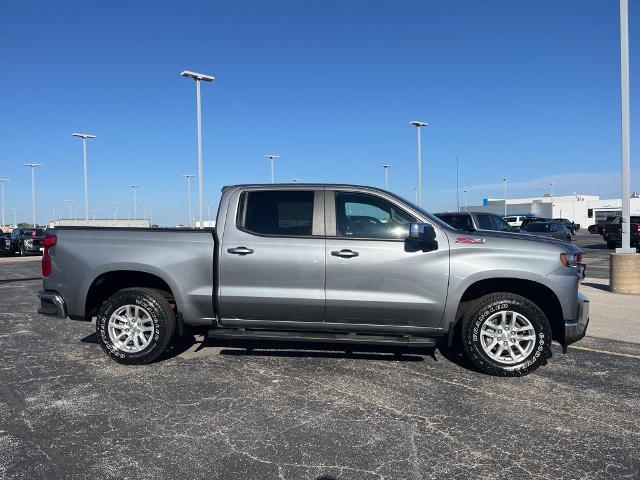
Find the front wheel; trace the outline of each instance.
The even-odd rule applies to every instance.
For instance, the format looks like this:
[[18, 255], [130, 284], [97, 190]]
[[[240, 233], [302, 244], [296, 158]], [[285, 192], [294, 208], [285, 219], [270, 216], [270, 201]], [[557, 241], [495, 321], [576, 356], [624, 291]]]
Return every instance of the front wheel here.
[[522, 296], [505, 292], [486, 295], [475, 301], [462, 319], [462, 341], [465, 354], [478, 369], [487, 374], [499, 376], [523, 376], [532, 372], [544, 364], [551, 355], [552, 332], [546, 316], [534, 303]]
[[26, 250], [23, 243], [19, 245], [19, 251], [18, 249], [19, 256], [23, 257], [26, 256]]
[[156, 290], [143, 288], [128, 288], [119, 291], [105, 301], [98, 311], [96, 325], [96, 330], [98, 341], [104, 352], [116, 362], [124, 364], [146, 364], [155, 360], [165, 351], [173, 336], [176, 322], [175, 314], [164, 296]]

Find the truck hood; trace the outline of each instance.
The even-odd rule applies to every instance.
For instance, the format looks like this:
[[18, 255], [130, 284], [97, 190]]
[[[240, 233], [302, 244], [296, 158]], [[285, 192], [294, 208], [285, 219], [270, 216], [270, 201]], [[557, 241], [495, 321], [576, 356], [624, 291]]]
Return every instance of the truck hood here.
[[579, 248], [571, 243], [548, 237], [538, 236], [528, 234], [482, 230], [477, 230], [473, 232], [455, 232], [460, 236], [465, 236], [487, 238], [498, 238], [510, 240], [536, 242], [554, 245], [563, 249], [568, 253], [578, 253], [582, 251]]

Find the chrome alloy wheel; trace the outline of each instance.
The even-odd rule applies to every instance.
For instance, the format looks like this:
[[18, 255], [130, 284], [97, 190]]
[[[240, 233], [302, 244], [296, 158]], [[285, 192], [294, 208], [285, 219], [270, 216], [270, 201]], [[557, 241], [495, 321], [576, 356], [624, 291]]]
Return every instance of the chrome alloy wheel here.
[[143, 351], [150, 343], [155, 332], [155, 326], [150, 314], [145, 308], [130, 304], [122, 306], [115, 310], [109, 319], [108, 324], [108, 331], [109, 337], [114, 347], [119, 350], [128, 353], [137, 353]]
[[504, 364], [514, 364], [525, 360], [534, 349], [536, 337], [535, 329], [529, 320], [523, 315], [517, 312], [509, 310], [503, 310], [492, 315], [485, 320], [481, 326], [480, 337], [481, 346], [486, 354], [495, 361]]

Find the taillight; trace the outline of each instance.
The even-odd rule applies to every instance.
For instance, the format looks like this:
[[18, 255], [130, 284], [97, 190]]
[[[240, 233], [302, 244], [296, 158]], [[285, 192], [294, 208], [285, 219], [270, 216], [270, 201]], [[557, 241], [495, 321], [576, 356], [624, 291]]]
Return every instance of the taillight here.
[[46, 235], [43, 240], [43, 244], [44, 250], [42, 260], [42, 273], [43, 277], [48, 277], [51, 272], [51, 258], [49, 254], [49, 248], [56, 246], [57, 242], [57, 235]]
[[636, 234], [639, 235], [640, 235], [640, 224], [637, 224], [636, 227]]

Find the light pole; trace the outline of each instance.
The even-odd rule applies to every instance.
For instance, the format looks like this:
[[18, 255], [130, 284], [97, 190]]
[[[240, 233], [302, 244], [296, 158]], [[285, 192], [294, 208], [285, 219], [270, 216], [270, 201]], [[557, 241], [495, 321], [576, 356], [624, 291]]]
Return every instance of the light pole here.
[[553, 211], [554, 203], [554, 182], [552, 182], [550, 183], [551, 195], [551, 216], [553, 219], [554, 215]]
[[25, 163], [24, 165], [31, 168], [32, 186], [32, 211], [33, 227], [36, 228], [36, 216], [35, 195], [35, 169], [43, 164], [33, 163]]
[[17, 226], [17, 210], [20, 209], [16, 207], [12, 207], [11, 210], [13, 211], [14, 217], [14, 226], [18, 227]]
[[621, 236], [622, 237], [621, 248], [616, 248], [616, 253], [635, 253], [636, 249], [630, 247], [630, 115], [629, 92], [629, 43], [628, 20], [628, 0], [620, 0], [620, 16], [621, 68], [621, 170], [622, 209]]
[[112, 207], [113, 212], [114, 226], [117, 222], [117, 213], [118, 207]]
[[189, 218], [188, 216], [189, 222], [188, 222], [190, 229], [192, 226], [192, 214], [191, 193], [191, 179], [195, 176], [192, 174], [184, 174], [182, 175], [187, 181], [188, 205], [188, 212]]
[[52, 219], [55, 223], [56, 217], [56, 207], [55, 205], [51, 205], [50, 207], [52, 210]]
[[464, 191], [463, 189], [464, 197], [464, 202], [465, 212], [468, 212], [468, 196], [467, 198], [468, 191], [466, 188]]
[[388, 171], [390, 167], [391, 169], [391, 165], [387, 164], [384, 164], [380, 166], [384, 168], [385, 184], [385, 190], [389, 190]]
[[197, 122], [198, 163], [199, 214], [200, 222], [200, 228], [203, 228], [204, 210], [203, 177], [202, 144], [201, 117], [201, 105], [200, 82], [203, 81], [209, 82], [213, 81], [216, 77], [200, 73], [189, 71], [182, 71], [181, 76], [194, 79], [196, 83]]
[[421, 128], [429, 125], [425, 122], [415, 120], [410, 122], [410, 124], [416, 127], [417, 133], [417, 152], [418, 172], [417, 195], [417, 202], [418, 206], [422, 206], [422, 164], [421, 141]]
[[504, 215], [506, 218], [507, 214], [507, 178], [502, 178], [502, 179], [504, 183]]
[[64, 202], [68, 204], [69, 216], [69, 220], [73, 219], [72, 218], [72, 204], [76, 201], [73, 199], [68, 199]]
[[275, 183], [275, 178], [274, 161], [281, 157], [277, 155], [270, 154], [265, 156], [266, 159], [270, 160], [271, 178], [271, 184]]
[[2, 199], [2, 216], [1, 220], [2, 220], [1, 226], [5, 226], [6, 225], [5, 220], [5, 183], [9, 181], [9, 179], [7, 178], [0, 178], [1, 195]]
[[133, 184], [129, 186], [131, 187], [133, 191], [133, 195], [134, 213], [134, 221], [137, 220], [137, 189], [141, 187], [139, 186], [141, 185]]
[[95, 135], [79, 133], [72, 133], [72, 136], [82, 138], [83, 160], [84, 184], [84, 198], [85, 216], [85, 220], [88, 224], [89, 217], [88, 196], [88, 184], [87, 161], [86, 144], [86, 140], [90, 138], [96, 138]]

